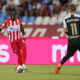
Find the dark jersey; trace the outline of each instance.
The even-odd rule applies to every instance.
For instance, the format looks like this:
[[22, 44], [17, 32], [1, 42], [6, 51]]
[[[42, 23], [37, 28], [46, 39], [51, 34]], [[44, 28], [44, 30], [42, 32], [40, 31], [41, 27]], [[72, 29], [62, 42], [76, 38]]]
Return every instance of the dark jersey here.
[[68, 30], [68, 36], [79, 36], [80, 34], [80, 15], [75, 14], [73, 15], [68, 15], [64, 20], [64, 28], [67, 28]]

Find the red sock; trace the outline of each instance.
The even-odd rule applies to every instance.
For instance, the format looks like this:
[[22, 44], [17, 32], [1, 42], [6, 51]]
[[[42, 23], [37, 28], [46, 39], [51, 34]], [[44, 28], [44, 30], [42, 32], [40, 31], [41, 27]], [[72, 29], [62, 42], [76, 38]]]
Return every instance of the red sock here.
[[17, 53], [18, 60], [18, 64], [21, 65], [22, 65], [22, 57], [21, 53]]
[[26, 45], [25, 45], [23, 46], [22, 46], [21, 50], [22, 48], [22, 63], [25, 64], [26, 60]]

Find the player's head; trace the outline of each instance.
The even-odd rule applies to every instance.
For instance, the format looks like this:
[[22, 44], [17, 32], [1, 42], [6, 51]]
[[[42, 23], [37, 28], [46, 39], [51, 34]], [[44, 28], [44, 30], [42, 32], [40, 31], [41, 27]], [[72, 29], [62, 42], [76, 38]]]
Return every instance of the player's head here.
[[16, 9], [15, 8], [11, 8], [10, 11], [10, 17], [13, 19], [11, 20], [15, 20], [16, 14]]
[[69, 10], [71, 14], [75, 14], [76, 12], [76, 6], [73, 4], [71, 4], [69, 8]]

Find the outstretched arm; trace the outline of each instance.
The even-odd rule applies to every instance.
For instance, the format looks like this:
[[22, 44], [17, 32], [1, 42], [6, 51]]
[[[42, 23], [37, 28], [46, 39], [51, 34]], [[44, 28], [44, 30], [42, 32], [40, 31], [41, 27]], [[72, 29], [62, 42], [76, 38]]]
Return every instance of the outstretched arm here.
[[0, 33], [2, 30], [3, 29], [7, 27], [7, 21], [5, 21], [0, 27]]

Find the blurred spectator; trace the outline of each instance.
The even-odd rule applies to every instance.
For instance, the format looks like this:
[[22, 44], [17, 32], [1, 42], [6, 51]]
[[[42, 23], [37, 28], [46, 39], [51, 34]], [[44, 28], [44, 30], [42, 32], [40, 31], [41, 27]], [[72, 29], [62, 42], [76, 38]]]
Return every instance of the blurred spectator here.
[[[70, 1], [71, 1], [71, 3], [76, 2], [77, 5], [78, 10], [77, 14], [80, 14], [80, 5], [79, 7], [80, 3], [80, 0], [77, 1], [77, 3], [76, 0], [0, 0], [0, 26], [5, 20], [6, 19], [10, 18], [9, 17], [9, 15], [7, 15], [8, 11], [9, 6], [10, 7], [14, 8], [12, 7], [16, 7], [17, 9], [17, 14], [16, 15], [17, 17], [22, 19], [23, 24], [34, 23], [34, 22], [36, 18], [36, 17], [40, 17], [42, 19], [47, 16], [47, 17], [50, 16], [50, 18], [53, 17], [52, 21], [55, 19], [54, 16], [56, 15], [57, 18], [56, 19], [57, 23], [59, 21], [60, 22], [63, 18], [63, 16], [60, 20], [59, 17], [61, 13], [62, 12], [66, 12], [66, 14], [68, 14], [67, 11]], [[59, 20], [57, 20], [58, 17]], [[37, 19], [38, 21], [38, 18]]]
[[37, 6], [36, 7], [37, 3], [34, 1], [32, 4], [32, 9], [35, 10], [36, 10]]
[[41, 9], [40, 12], [39, 16], [43, 16], [43, 11]]
[[20, 5], [20, 0], [15, 0], [15, 5], [18, 6]]
[[61, 10], [61, 9], [60, 5], [55, 5], [54, 7], [53, 14], [59, 14]]
[[59, 0], [61, 4], [62, 5], [68, 4], [67, 3], [71, 0]]
[[21, 16], [23, 16], [26, 9], [27, 11], [28, 7], [28, 1], [24, 0], [21, 0], [21, 4], [18, 6], [18, 10], [21, 12]]
[[5, 20], [6, 15], [7, 16], [5, 11], [1, 11], [3, 12], [0, 11], [0, 24], [1, 26], [2, 24]]
[[52, 12], [54, 7], [54, 5], [52, 4], [49, 5], [50, 12]]
[[22, 17], [22, 21], [23, 23], [21, 24], [27, 24], [28, 22], [28, 11], [26, 9], [24, 16]]
[[28, 21], [30, 22], [28, 23], [34, 23], [36, 18], [33, 14], [33, 11], [31, 11]]
[[2, 0], [0, 0], [0, 11], [2, 8]]
[[14, 0], [7, 0], [7, 4], [3, 7], [3, 11], [7, 10], [6, 9], [6, 8], [11, 7], [11, 8], [15, 7], [15, 3]]
[[37, 9], [41, 9], [41, 4], [39, 3], [37, 3], [36, 7], [37, 5]]
[[51, 0], [42, 0], [42, 4], [48, 4], [50, 1]]
[[50, 12], [50, 10], [48, 4], [44, 4], [44, 6], [43, 11], [44, 15], [49, 16]]
[[31, 0], [28, 0], [28, 9], [30, 13], [32, 10], [32, 5]]
[[7, 4], [11, 5], [15, 4], [15, 0], [7, 0]]
[[40, 14], [41, 8], [42, 10], [42, 5], [39, 3], [37, 3], [36, 8], [36, 13], [35, 11], [36, 16], [39, 16]]
[[20, 18], [21, 20], [21, 14], [20, 10], [17, 9], [17, 12], [16, 17]]
[[60, 4], [59, 0], [53, 0], [53, 4], [56, 5], [60, 5]]
[[3, 5], [7, 4], [7, 0], [2, 0], [2, 5], [5, 6]]

